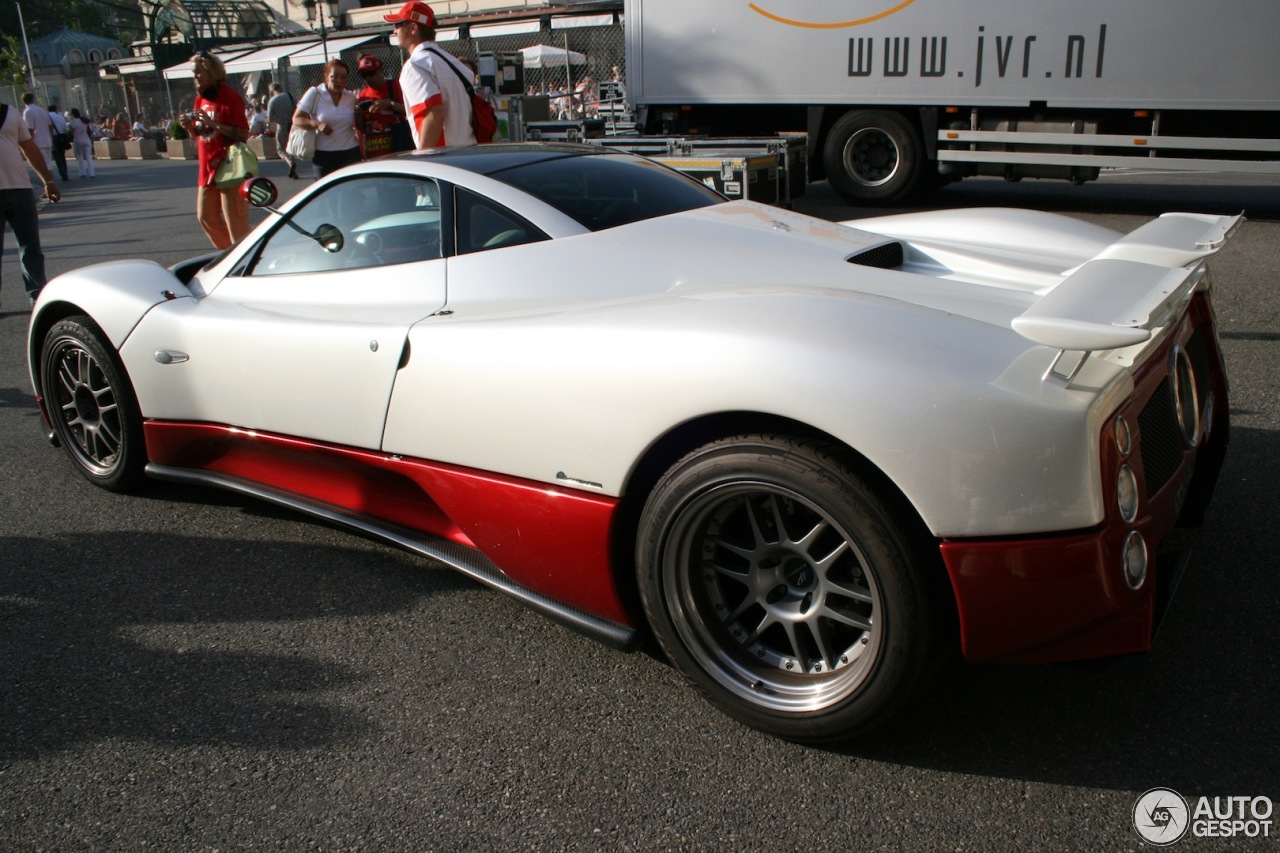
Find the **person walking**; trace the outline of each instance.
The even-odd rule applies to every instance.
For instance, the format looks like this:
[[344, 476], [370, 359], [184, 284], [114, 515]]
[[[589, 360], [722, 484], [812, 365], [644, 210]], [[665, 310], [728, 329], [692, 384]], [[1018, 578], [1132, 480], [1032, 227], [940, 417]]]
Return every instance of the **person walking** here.
[[271, 89], [272, 94], [267, 105], [268, 122], [275, 135], [278, 155], [289, 167], [288, 178], [297, 179], [296, 163], [286, 150], [296, 104], [292, 95], [284, 91], [283, 85], [277, 82], [272, 84]]
[[13, 232], [18, 248], [18, 258], [29, 305], [34, 305], [35, 300], [46, 283], [45, 260], [40, 244], [36, 200], [27, 169], [28, 164], [42, 179], [46, 198], [56, 203], [61, 197], [53, 176], [27, 125], [16, 109], [0, 102], [0, 251], [3, 251], [3, 234], [6, 223]]
[[69, 147], [68, 144], [71, 140], [68, 122], [59, 110], [58, 105], [50, 105], [49, 114], [53, 129], [53, 142], [52, 149], [53, 159], [61, 179], [64, 183], [69, 180], [66, 154]]
[[197, 196], [197, 220], [216, 249], [225, 249], [249, 232], [249, 206], [236, 187], [221, 189], [213, 183], [216, 171], [232, 144], [247, 141], [248, 131], [244, 100], [233, 86], [227, 84], [227, 72], [221, 60], [207, 51], [200, 51], [192, 58], [192, 71], [197, 93], [192, 112], [184, 115], [181, 121], [183, 128], [197, 140], [198, 161]]
[[35, 97], [33, 93], [24, 93], [22, 98], [24, 105], [22, 117], [36, 145], [43, 157], [46, 165], [53, 162], [52, 148], [53, 144], [53, 125], [47, 110], [35, 103]]
[[308, 90], [299, 101], [293, 117], [293, 126], [316, 131], [316, 146], [312, 162], [315, 179], [319, 179], [344, 166], [361, 161], [361, 153], [355, 130], [357, 103], [355, 94], [346, 88], [350, 68], [342, 60], [332, 59], [324, 67], [324, 83]]
[[384, 16], [385, 21], [394, 24], [396, 41], [409, 55], [398, 78], [416, 149], [424, 149], [447, 146], [477, 144], [471, 124], [471, 102], [461, 75], [469, 77], [472, 72], [439, 48], [435, 41], [436, 17], [430, 6], [419, 0], [409, 0], [398, 11]]
[[73, 148], [79, 171], [79, 178], [95, 177], [95, 171], [93, 153], [93, 139], [90, 122], [80, 115], [79, 109], [73, 108], [69, 125], [72, 136]]

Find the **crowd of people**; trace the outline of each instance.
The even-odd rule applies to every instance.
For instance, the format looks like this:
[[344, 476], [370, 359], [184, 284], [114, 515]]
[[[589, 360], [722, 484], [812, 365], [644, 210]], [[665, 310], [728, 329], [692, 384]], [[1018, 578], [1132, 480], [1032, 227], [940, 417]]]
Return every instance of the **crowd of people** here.
[[[197, 91], [191, 109], [150, 126], [142, 114], [98, 112], [96, 118], [73, 109], [64, 117], [55, 104], [46, 109], [26, 95], [23, 113], [0, 104], [0, 238], [6, 225], [16, 236], [25, 289], [32, 302], [46, 282], [36, 219], [36, 199], [27, 171], [28, 165], [42, 178], [45, 200], [56, 203], [61, 196], [49, 164], [55, 164], [64, 183], [69, 177], [65, 153], [73, 150], [81, 179], [95, 177], [93, 142], [100, 139], [129, 140], [178, 136], [177, 128], [197, 141], [198, 164], [196, 210], [198, 222], [215, 248], [226, 249], [249, 232], [249, 208], [238, 188], [219, 188], [213, 177], [233, 146], [254, 136], [275, 137], [280, 156], [289, 166], [289, 178], [297, 178], [298, 159], [289, 153], [288, 139], [294, 133], [315, 133], [314, 150], [309, 159], [317, 179], [348, 165], [393, 151], [476, 144], [476, 116], [487, 112], [474, 63], [453, 56], [436, 45], [436, 15], [429, 5], [420, 0], [410, 0], [383, 19], [394, 26], [393, 39], [409, 56], [393, 78], [376, 56], [362, 56], [355, 66], [360, 86], [353, 85], [351, 69], [342, 59], [331, 59], [324, 67], [323, 80], [296, 98], [279, 83], [272, 84], [269, 99], [245, 98], [227, 80], [226, 67], [215, 54], [200, 50], [192, 57], [192, 77]], [[588, 74], [571, 93], [562, 93], [564, 113], [593, 114], [600, 93]], [[493, 128], [492, 110], [487, 111], [489, 131]]]
[[330, 59], [324, 66], [322, 80], [295, 98], [279, 84], [272, 84], [270, 100], [246, 99], [228, 82], [226, 68], [216, 55], [201, 51], [192, 58], [192, 71], [197, 92], [193, 109], [177, 119], [182, 129], [198, 140], [197, 218], [215, 248], [226, 248], [248, 232], [248, 206], [237, 189], [218, 188], [213, 177], [232, 146], [255, 136], [275, 136], [280, 157], [290, 166], [289, 178], [297, 177], [298, 160], [289, 153], [289, 137], [296, 133], [314, 133], [314, 149], [310, 157], [314, 177], [318, 179], [351, 164], [397, 150], [475, 144], [472, 95], [478, 85], [475, 68], [439, 49], [435, 43], [435, 15], [429, 4], [411, 0], [383, 19], [394, 26], [394, 39], [409, 56], [394, 79], [389, 77], [381, 61], [373, 55], [362, 56], [355, 66], [361, 85], [354, 87], [351, 68], [343, 59]]

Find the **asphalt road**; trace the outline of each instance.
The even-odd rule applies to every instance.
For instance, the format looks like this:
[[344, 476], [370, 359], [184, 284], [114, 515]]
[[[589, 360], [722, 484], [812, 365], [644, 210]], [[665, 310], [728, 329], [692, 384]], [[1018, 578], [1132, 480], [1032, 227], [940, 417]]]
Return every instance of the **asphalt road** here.
[[[1280, 181], [1216, 174], [1199, 178], [1111, 176], [1090, 186], [974, 181], [941, 192], [936, 204], [1037, 206], [1126, 230], [1165, 210], [1249, 211], [1251, 219], [1214, 263], [1222, 334], [1232, 374], [1233, 443], [1207, 528], [1153, 653], [1124, 667], [949, 667], [928, 698], [875, 740], [835, 751], [794, 746], [745, 729], [702, 702], [653, 654], [613, 652], [455, 574], [396, 550], [236, 496], [159, 484], [140, 497], [119, 497], [91, 488], [43, 438], [22, 355], [27, 318], [11, 236], [6, 236], [0, 304], [0, 850], [457, 849], [738, 849], [1119, 850], [1142, 847], [1130, 820], [1137, 795], [1157, 785], [1195, 796], [1280, 796], [1280, 735], [1277, 724], [1277, 485], [1280, 481], [1280, 319], [1275, 281], [1280, 249]], [[63, 203], [44, 212], [41, 225], [52, 274], [114, 258], [145, 256], [169, 263], [207, 250], [192, 213], [194, 166], [188, 162], [101, 162], [96, 180], [71, 180]], [[836, 220], [860, 216], [819, 184], [801, 208]], [[1175, 849], [1275, 849], [1275, 840], [1186, 838]]]

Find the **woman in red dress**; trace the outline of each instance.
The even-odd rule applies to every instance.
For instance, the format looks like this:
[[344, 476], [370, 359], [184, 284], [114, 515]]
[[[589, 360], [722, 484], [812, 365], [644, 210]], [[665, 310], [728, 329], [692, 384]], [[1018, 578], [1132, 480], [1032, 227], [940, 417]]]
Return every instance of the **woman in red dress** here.
[[221, 59], [201, 50], [192, 58], [192, 70], [197, 93], [192, 112], [181, 117], [180, 123], [198, 142], [197, 219], [216, 249], [225, 249], [249, 232], [249, 204], [240, 195], [238, 187], [223, 190], [213, 184], [213, 178], [229, 147], [233, 144], [247, 140], [249, 131], [243, 100], [235, 88], [226, 83], [227, 73]]

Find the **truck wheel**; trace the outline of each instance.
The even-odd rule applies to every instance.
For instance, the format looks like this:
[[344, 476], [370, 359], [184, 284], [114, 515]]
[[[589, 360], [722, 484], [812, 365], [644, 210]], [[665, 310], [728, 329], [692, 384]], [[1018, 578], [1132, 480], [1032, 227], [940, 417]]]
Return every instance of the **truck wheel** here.
[[850, 111], [842, 116], [829, 131], [824, 147], [824, 165], [829, 181], [840, 194], [854, 203], [874, 202], [888, 204], [901, 202], [915, 190], [919, 182], [923, 164], [922, 146], [917, 132], [906, 119], [893, 111]]
[[756, 435], [727, 439], [703, 446], [674, 465], [654, 488], [643, 511], [637, 546], [638, 584], [644, 609], [657, 640], [673, 664], [706, 698], [736, 719], [777, 736], [804, 742], [842, 740], [868, 731], [889, 718], [926, 683], [939, 659], [939, 626], [920, 544], [912, 539], [911, 531], [835, 447], [795, 437]]

